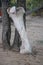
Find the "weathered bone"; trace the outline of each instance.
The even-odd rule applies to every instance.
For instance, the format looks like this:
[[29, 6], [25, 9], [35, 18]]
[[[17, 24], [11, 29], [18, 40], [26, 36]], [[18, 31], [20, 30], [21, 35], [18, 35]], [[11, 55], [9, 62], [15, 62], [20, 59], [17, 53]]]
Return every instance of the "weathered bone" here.
[[16, 10], [15, 6], [14, 6], [10, 8], [9, 13], [7, 8], [7, 11], [12, 20], [13, 20], [14, 24], [18, 31], [20, 35], [22, 42], [22, 44], [20, 48], [20, 53], [23, 54], [28, 53], [32, 53], [32, 49], [29, 43], [26, 31], [24, 25], [23, 18], [23, 14], [24, 16], [25, 11], [23, 7], [19, 7], [16, 9], [20, 9], [16, 11], [15, 8]]

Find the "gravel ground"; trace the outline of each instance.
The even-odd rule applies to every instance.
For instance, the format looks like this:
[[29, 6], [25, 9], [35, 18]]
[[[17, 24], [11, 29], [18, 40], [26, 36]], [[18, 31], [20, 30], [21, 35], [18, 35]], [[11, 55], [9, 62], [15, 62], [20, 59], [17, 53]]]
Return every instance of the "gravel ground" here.
[[[41, 17], [37, 17], [39, 16], [35, 17], [27, 16], [26, 19], [26, 24], [27, 28], [26, 28], [29, 40], [30, 44], [36, 49], [37, 53], [36, 55], [23, 55], [18, 52], [7, 51], [3, 51], [3, 49], [1, 47], [2, 43], [1, 45], [2, 41], [1, 38], [2, 40], [2, 23], [0, 23], [0, 65], [43, 65], [43, 18]], [[15, 32], [14, 27], [14, 25], [10, 26], [12, 27], [12, 31], [11, 40], [11, 46], [13, 41], [14, 35], [14, 30]]]

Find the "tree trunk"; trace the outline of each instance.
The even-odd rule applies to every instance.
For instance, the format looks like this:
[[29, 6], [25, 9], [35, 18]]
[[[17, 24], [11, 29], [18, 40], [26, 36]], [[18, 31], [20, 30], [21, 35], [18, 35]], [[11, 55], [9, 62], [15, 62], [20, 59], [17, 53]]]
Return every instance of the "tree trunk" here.
[[[21, 48], [20, 47], [21, 43], [21, 39], [19, 34], [16, 28], [15, 30], [15, 35], [13, 43], [12, 48], [17, 47]], [[26, 0], [17, 0], [17, 7], [20, 6], [24, 7], [25, 11], [26, 11]], [[25, 13], [23, 17], [24, 19], [24, 23], [26, 29], [26, 22]]]
[[2, 38], [3, 48], [5, 49], [9, 49], [10, 47], [10, 43], [11, 31], [11, 23], [9, 17], [7, 13], [8, 3], [9, 5], [8, 0], [1, 0], [2, 4], [2, 19], [3, 27], [2, 34]]

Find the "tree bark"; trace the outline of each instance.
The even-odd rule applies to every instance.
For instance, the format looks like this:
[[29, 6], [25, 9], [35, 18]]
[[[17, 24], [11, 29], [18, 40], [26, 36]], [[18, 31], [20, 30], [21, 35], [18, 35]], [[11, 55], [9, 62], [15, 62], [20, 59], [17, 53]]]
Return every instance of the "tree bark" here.
[[[17, 47], [19, 47], [19, 49], [22, 42], [19, 34], [16, 28], [15, 30], [15, 35], [13, 43], [12, 48]], [[26, 0], [17, 0], [17, 7], [20, 6], [24, 7], [24, 8], [26, 12]], [[26, 29], [26, 17], [25, 19], [26, 15], [24, 13], [23, 19], [24, 17], [24, 23]]]
[[9, 5], [8, 0], [1, 0], [2, 4], [2, 19], [3, 27], [2, 34], [2, 38], [3, 48], [5, 49], [9, 49], [10, 47], [10, 43], [11, 31], [11, 23], [9, 17], [7, 13], [8, 3]]

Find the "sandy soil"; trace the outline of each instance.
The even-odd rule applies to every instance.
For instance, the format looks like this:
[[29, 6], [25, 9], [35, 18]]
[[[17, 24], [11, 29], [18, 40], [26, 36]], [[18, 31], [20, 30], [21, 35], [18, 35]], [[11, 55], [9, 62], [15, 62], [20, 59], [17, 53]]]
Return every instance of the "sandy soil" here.
[[[35, 48], [37, 52], [37, 54], [35, 55], [29, 55], [31, 54], [27, 55], [23, 55], [18, 52], [7, 51], [3, 51], [3, 48], [1, 48], [2, 44], [1, 45], [2, 41], [1, 38], [2, 40], [2, 23], [0, 23], [0, 65], [43, 65], [43, 18], [41, 17], [35, 17], [27, 16], [26, 19], [27, 22], [26, 23], [27, 28], [26, 28], [28, 35], [29, 41], [32, 46], [35, 47]], [[11, 28], [12, 26], [12, 33], [11, 44], [12, 44], [14, 36], [14, 26], [12, 24]]]

